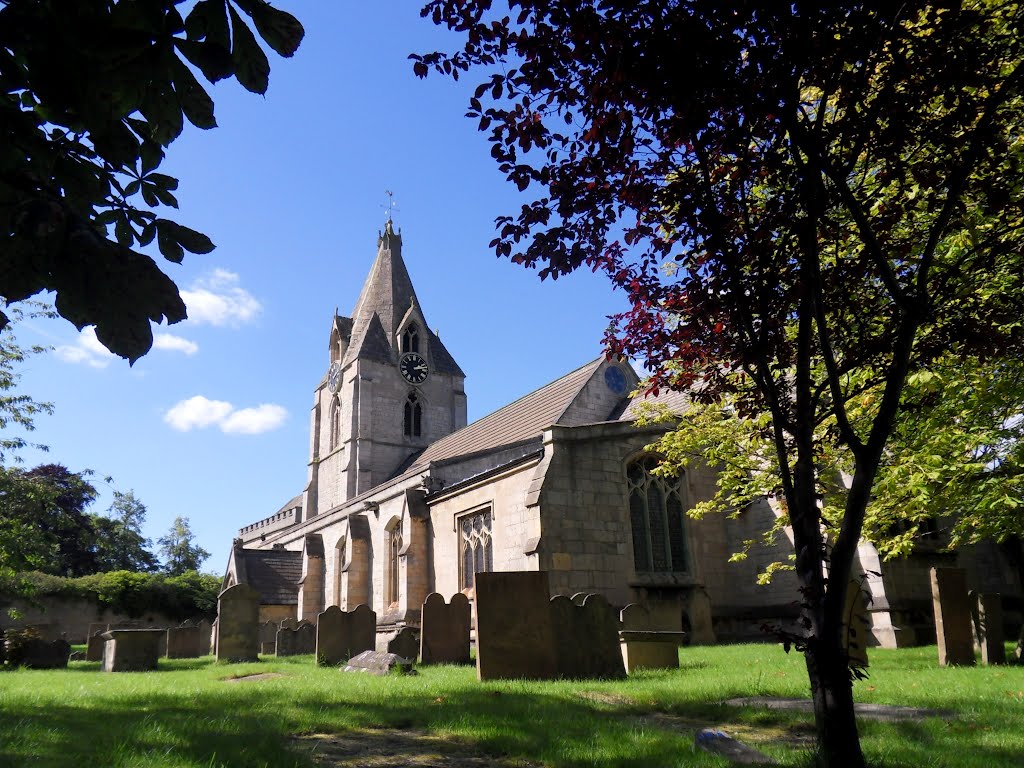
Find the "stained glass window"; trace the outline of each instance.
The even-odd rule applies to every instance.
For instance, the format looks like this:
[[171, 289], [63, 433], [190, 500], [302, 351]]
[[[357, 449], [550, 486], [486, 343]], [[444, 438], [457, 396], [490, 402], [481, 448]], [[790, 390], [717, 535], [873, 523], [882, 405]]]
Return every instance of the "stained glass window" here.
[[658, 462], [656, 457], [646, 456], [632, 463], [627, 469], [627, 480], [629, 491], [630, 524], [633, 542], [634, 565], [636, 573], [686, 572], [688, 567], [683, 504], [679, 479], [659, 476], [652, 473]]

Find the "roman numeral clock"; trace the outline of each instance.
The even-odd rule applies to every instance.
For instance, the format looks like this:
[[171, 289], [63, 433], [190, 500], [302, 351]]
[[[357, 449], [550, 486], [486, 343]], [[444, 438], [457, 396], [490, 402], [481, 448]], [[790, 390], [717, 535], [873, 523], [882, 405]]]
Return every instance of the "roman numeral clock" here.
[[400, 357], [399, 364], [399, 371], [403, 378], [409, 383], [415, 385], [421, 385], [427, 380], [429, 373], [427, 362], [418, 352], [407, 352]]

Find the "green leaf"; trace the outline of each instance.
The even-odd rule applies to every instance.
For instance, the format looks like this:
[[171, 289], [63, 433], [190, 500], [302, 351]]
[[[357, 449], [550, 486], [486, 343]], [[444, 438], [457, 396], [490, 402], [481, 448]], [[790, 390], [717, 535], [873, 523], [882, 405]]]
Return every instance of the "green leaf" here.
[[162, 255], [167, 259], [175, 263], [181, 263], [184, 257], [184, 250], [175, 237], [175, 232], [176, 224], [167, 220], [159, 219], [155, 223], [157, 234], [158, 247]]
[[159, 205], [159, 201], [155, 193], [155, 186], [150, 184], [144, 184], [141, 188], [143, 198], [149, 207], [156, 207]]
[[206, 254], [212, 252], [216, 247], [207, 235], [181, 225], [175, 224], [177, 241], [192, 254]]
[[148, 140], [144, 140], [141, 147], [140, 154], [142, 164], [141, 169], [143, 175], [147, 174], [158, 167], [164, 156], [163, 150], [156, 142]]
[[115, 228], [115, 236], [119, 244], [126, 247], [131, 245], [134, 239], [130, 225], [123, 211], [119, 211], [119, 215], [117, 218]]
[[204, 40], [214, 43], [225, 51], [230, 49], [230, 38], [229, 34], [225, 0], [200, 0], [189, 14], [185, 21], [185, 26], [187, 38], [192, 41]]
[[211, 41], [199, 42], [191, 40], [175, 40], [175, 45], [186, 59], [202, 71], [203, 75], [211, 82], [217, 82], [234, 74], [234, 66], [229, 49]]
[[269, 82], [269, 64], [265, 54], [259, 46], [251, 31], [234, 9], [230, 8], [233, 36], [232, 58], [235, 64], [236, 77], [243, 86], [251, 92], [262, 94], [266, 92]]
[[292, 15], [271, 6], [263, 0], [235, 0], [236, 4], [252, 17], [259, 34], [273, 50], [283, 57], [291, 57], [298, 48], [304, 36], [304, 29], [301, 23]]
[[141, 111], [143, 115], [149, 122], [152, 138], [163, 146], [167, 146], [180, 134], [183, 127], [183, 118], [181, 106], [175, 93], [169, 81], [157, 81], [152, 84], [147, 92], [142, 104]]
[[210, 129], [216, 127], [217, 123], [214, 115], [214, 104], [212, 99], [185, 64], [180, 61], [177, 56], [173, 56], [173, 73], [175, 90], [179, 98], [184, 114], [192, 124], [201, 129]]

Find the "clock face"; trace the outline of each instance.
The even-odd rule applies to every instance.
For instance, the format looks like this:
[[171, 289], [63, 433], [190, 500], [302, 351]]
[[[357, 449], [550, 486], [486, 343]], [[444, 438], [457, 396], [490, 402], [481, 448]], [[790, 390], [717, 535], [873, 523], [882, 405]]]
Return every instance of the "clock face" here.
[[335, 361], [331, 365], [328, 372], [328, 387], [331, 394], [336, 393], [340, 385], [341, 379], [341, 366], [339, 362]]
[[428, 376], [428, 367], [424, 358], [419, 354], [415, 352], [410, 352], [402, 355], [399, 362], [399, 369], [401, 374], [405, 380], [412, 384], [418, 385], [424, 383]]

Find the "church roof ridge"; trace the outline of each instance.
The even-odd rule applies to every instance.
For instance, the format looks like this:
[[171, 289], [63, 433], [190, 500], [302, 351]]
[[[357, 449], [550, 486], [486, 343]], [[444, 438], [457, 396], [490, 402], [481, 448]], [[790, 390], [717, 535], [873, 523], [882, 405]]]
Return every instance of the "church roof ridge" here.
[[578, 393], [605, 359], [602, 355], [557, 379], [478, 419], [465, 427], [430, 444], [413, 462], [411, 467], [419, 467], [453, 457], [484, 451], [494, 447], [520, 442], [540, 435], [545, 429], [558, 422]]

